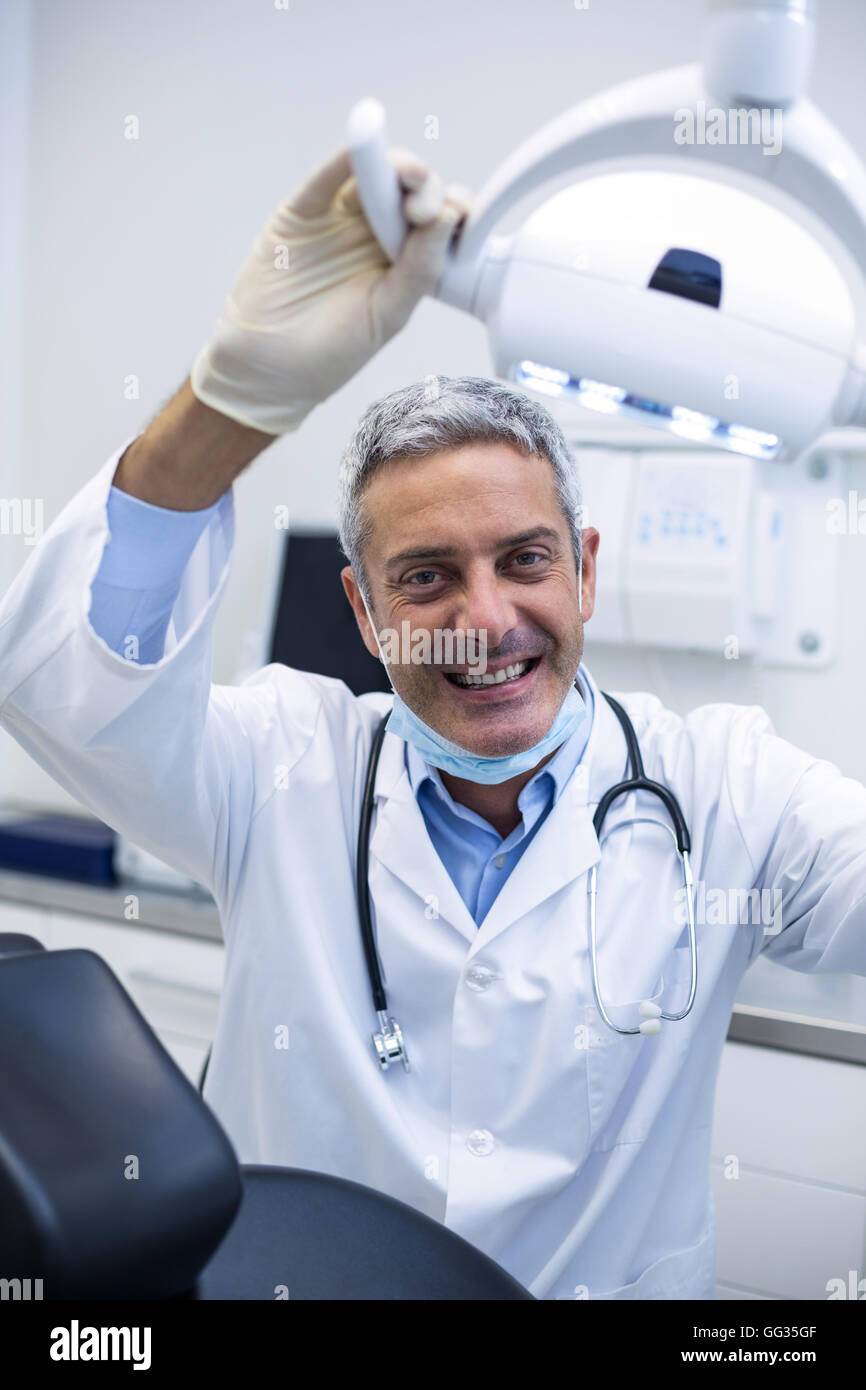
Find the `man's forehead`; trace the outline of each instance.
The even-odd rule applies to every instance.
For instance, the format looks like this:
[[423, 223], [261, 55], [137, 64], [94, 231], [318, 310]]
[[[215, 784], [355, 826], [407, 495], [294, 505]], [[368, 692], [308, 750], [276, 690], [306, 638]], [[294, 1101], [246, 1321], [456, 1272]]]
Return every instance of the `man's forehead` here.
[[547, 459], [522, 455], [508, 444], [484, 442], [423, 457], [388, 460], [369, 480], [364, 503], [368, 526], [368, 541], [389, 562], [422, 557], [434, 558], [482, 549], [494, 551], [522, 543], [525, 538], [561, 538], [566, 527], [559, 505], [552, 466]]
[[446, 474], [453, 479], [462, 478], [466, 483], [505, 482], [514, 487], [536, 488], [553, 479], [553, 469], [549, 460], [538, 455], [522, 452], [505, 441], [474, 441], [455, 448], [449, 448], [417, 456], [396, 456], [381, 463], [373, 473], [367, 485], [369, 489], [408, 490], [435, 487], [437, 480]]

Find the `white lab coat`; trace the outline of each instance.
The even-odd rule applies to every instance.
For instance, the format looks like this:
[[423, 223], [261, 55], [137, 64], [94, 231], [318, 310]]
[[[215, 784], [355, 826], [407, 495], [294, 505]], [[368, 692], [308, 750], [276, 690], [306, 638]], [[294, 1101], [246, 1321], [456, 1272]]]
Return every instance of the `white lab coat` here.
[[[403, 742], [386, 736], [377, 779], [369, 878], [390, 1010], [402, 1026], [413, 1069], [380, 1071], [370, 1039], [376, 1020], [361, 948], [353, 874], [362, 785], [372, 736], [390, 696], [354, 697], [341, 682], [273, 664], [239, 687], [210, 686], [212, 623], [226, 577], [233, 528], [231, 495], [226, 495], [188, 566], [165, 657], [141, 667], [110, 651], [88, 625], [89, 587], [107, 537], [105, 505], [119, 450], [63, 511], [37, 546], [0, 607], [0, 720], [33, 757], [96, 815], [214, 892], [227, 945], [224, 990], [205, 1094], [244, 1161], [328, 1171], [380, 1189], [440, 1220], [494, 1258], [540, 1298], [712, 1299], [716, 1243], [708, 1165], [714, 1086], [735, 993], [745, 968], [760, 950], [798, 970], [866, 972], [866, 788], [776, 736], [762, 709], [712, 703], [682, 718], [648, 693], [619, 694], [635, 724], [648, 774], [676, 792], [691, 830], [694, 876], [709, 889], [777, 889], [785, 928], [774, 936], [753, 912], [744, 923], [699, 922], [699, 982], [693, 1013], [655, 1037], [622, 1037], [604, 1026], [593, 1002], [586, 934], [586, 871], [601, 858], [591, 816], [603, 792], [626, 771], [626, 748], [616, 718], [595, 686], [596, 717], [583, 761], [478, 930], [432, 846], [405, 771]], [[681, 911], [679, 862], [667, 831], [637, 824], [606, 839], [599, 875], [599, 966], [605, 999], [628, 1026], [642, 998], [680, 1009], [688, 991], [689, 951]], [[658, 801], [628, 798], [608, 817], [611, 828], [631, 813], [665, 819]]]

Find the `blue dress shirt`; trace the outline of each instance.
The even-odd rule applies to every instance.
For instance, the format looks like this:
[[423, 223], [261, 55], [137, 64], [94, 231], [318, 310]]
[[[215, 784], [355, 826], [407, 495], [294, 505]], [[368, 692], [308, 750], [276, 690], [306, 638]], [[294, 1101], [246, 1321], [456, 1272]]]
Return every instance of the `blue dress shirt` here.
[[[152, 664], [162, 658], [169, 620], [186, 566], [199, 539], [220, 502], [200, 511], [176, 511], [155, 506], [111, 487], [107, 510], [110, 537], [91, 587], [90, 621], [94, 630], [114, 650], [130, 659]], [[481, 925], [496, 896], [550, 812], [583, 755], [594, 719], [594, 703], [589, 683], [581, 681], [588, 714], [548, 762], [522, 789], [517, 800], [522, 820], [505, 839], [482, 816], [454, 800], [446, 790], [438, 770], [427, 764], [413, 745], [406, 744], [406, 770], [433, 845], [477, 925]]]
[[594, 699], [587, 681], [580, 682], [588, 714], [545, 766], [528, 781], [517, 797], [522, 820], [504, 840], [487, 820], [450, 796], [443, 784], [439, 770], [426, 763], [419, 752], [408, 742], [405, 747], [408, 776], [436, 851], [477, 925], [481, 925], [503, 884], [539, 830], [583, 756], [592, 726]]
[[220, 503], [199, 511], [176, 511], [152, 505], [111, 486], [106, 513], [110, 537], [91, 587], [90, 623], [96, 633], [114, 650], [128, 659], [151, 665], [162, 657], [171, 613], [178, 595], [185, 568], [200, 537]]

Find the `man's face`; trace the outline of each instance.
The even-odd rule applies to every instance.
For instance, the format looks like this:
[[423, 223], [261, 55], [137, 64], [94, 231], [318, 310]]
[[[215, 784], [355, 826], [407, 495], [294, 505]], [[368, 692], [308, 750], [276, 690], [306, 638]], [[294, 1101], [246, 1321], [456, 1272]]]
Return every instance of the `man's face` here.
[[[386, 628], [400, 633], [406, 620], [413, 634], [425, 629], [432, 636], [438, 630], [486, 632], [487, 675], [518, 665], [519, 674], [500, 683], [468, 686], [458, 680], [477, 660], [471, 649], [463, 664], [418, 664], [402, 658], [388, 667], [395, 688], [412, 711], [442, 736], [481, 756], [504, 756], [527, 749], [546, 735], [574, 678], [583, 650], [583, 624], [592, 614], [598, 532], [588, 527], [583, 533], [582, 610], [576, 565], [568, 525], [557, 502], [553, 469], [546, 459], [523, 455], [503, 443], [481, 443], [417, 459], [394, 460], [375, 472], [363, 495], [363, 505], [372, 533], [363, 555], [371, 592], [370, 606], [380, 638]], [[368, 651], [380, 655], [351, 567], [341, 574]]]

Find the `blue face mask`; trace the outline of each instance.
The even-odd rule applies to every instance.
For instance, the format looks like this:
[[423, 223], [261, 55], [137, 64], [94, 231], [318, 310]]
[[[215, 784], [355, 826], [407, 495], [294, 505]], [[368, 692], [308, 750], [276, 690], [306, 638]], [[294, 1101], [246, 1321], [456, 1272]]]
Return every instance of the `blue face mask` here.
[[[417, 717], [397, 693], [389, 674], [389, 681], [394, 691], [394, 704], [386, 728], [413, 745], [428, 764], [456, 776], [476, 783], [498, 784], [533, 768], [549, 753], [562, 744], [587, 717], [586, 705], [576, 685], [571, 686], [547, 734], [535, 745], [519, 753], [497, 757], [480, 756], [445, 738]], [[368, 606], [362, 594], [362, 600], [375, 635], [383, 663], [388, 670]]]

